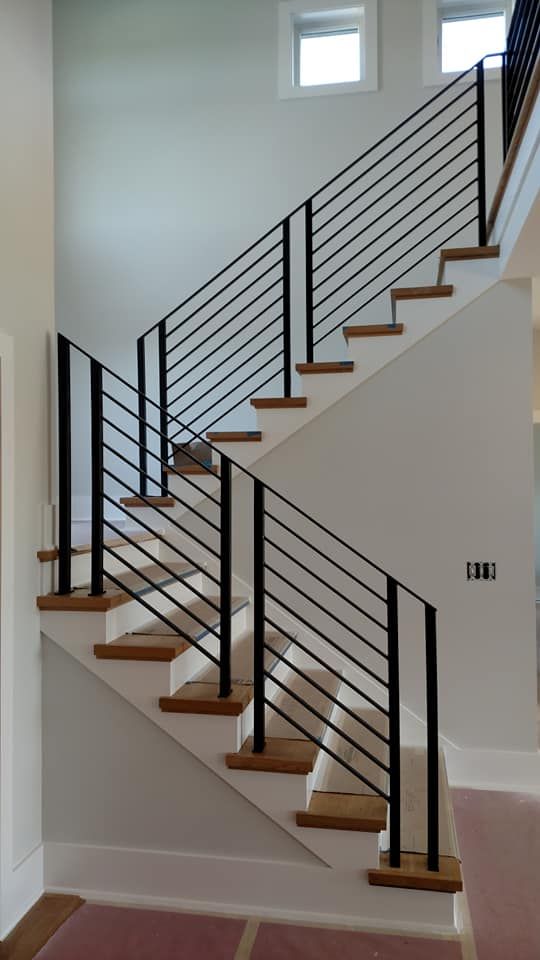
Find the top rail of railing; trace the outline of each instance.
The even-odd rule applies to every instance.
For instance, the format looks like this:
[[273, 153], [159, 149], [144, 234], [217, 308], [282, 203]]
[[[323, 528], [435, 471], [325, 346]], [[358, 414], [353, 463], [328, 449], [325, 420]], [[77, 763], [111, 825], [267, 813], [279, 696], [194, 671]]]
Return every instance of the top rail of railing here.
[[[265, 489], [284, 503], [304, 519], [310, 522], [323, 533], [330, 537], [375, 571], [386, 577], [390, 572], [353, 547], [344, 539], [314, 518], [283, 494], [268, 484], [262, 483]], [[190, 434], [193, 440], [202, 441], [218, 458], [223, 456], [222, 451], [200, 434], [170, 414], [167, 414], [168, 418]], [[141, 391], [122, 376], [116, 373], [100, 361], [100, 366], [104, 373], [116, 380], [138, 397], [141, 397]], [[68, 338], [63, 335], [59, 335], [63, 342], [83, 356], [90, 362], [97, 360], [89, 352]], [[261, 482], [259, 477], [251, 471], [227, 455], [227, 459], [233, 468], [255, 481]], [[421, 603], [429, 605], [429, 601], [403, 582], [393, 577], [399, 587]], [[142, 397], [155, 411], [163, 412], [163, 408], [155, 401], [146, 395]], [[189, 458], [195, 460], [195, 456]]]
[[285, 220], [294, 216], [346, 174], [372, 154], [398, 132], [403, 129], [447, 93], [451, 89], [488, 60], [494, 57], [503, 56], [500, 52], [486, 55], [469, 68], [461, 73], [393, 128], [321, 186], [279, 220], [206, 282], [199, 287], [141, 335], [138, 340], [142, 340], [158, 329], [161, 324], [167, 321], [204, 291], [211, 284], [225, 274], [280, 227]]

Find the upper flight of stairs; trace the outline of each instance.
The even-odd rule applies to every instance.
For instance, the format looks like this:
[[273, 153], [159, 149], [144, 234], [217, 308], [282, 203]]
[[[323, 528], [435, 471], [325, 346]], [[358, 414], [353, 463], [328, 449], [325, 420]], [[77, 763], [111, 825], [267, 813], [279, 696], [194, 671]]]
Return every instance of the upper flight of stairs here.
[[[424, 287], [403, 287], [389, 291], [389, 325], [363, 323], [359, 325], [351, 324], [343, 328], [344, 344], [348, 357], [340, 360], [296, 364], [300, 378], [299, 395], [291, 398], [254, 397], [249, 401], [257, 414], [258, 430], [242, 431], [213, 430], [207, 433], [207, 440], [242, 466], [248, 468], [267, 453], [376, 373], [471, 303], [499, 281], [498, 258], [500, 249], [496, 246], [443, 249], [440, 254], [436, 285]], [[169, 472], [170, 489], [173, 494], [180, 489], [175, 474], [189, 474], [196, 477], [199, 492], [182, 487], [182, 496], [192, 506], [217, 489], [218, 483], [204, 467], [171, 465]], [[170, 515], [180, 515], [183, 511], [182, 505], [159, 498], [150, 498], [155, 506], [174, 507]], [[145, 506], [134, 498], [130, 498], [130, 506]], [[211, 468], [214, 472], [218, 470], [217, 455]]]

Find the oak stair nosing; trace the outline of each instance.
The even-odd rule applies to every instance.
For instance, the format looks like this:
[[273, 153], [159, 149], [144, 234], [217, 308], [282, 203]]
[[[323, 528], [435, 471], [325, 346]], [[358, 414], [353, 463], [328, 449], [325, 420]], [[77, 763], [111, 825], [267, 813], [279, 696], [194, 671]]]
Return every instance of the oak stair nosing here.
[[354, 368], [354, 361], [338, 361], [334, 362], [296, 363], [296, 370], [299, 374], [304, 375], [329, 374], [336, 373], [340, 374], [353, 372]]
[[342, 330], [345, 339], [381, 336], [401, 335], [404, 330], [404, 324], [391, 323], [389, 324], [373, 324], [345, 326]]
[[451, 297], [454, 293], [454, 286], [438, 284], [433, 286], [394, 288], [391, 291], [391, 297], [393, 302], [403, 300], [426, 299]]
[[259, 431], [224, 431], [222, 432], [208, 432], [206, 435], [207, 440], [211, 442], [225, 443], [244, 442], [260, 442], [262, 439], [262, 433]]
[[427, 855], [407, 852], [401, 852], [401, 866], [397, 868], [389, 867], [389, 855], [385, 853], [380, 855], [380, 864], [378, 868], [368, 870], [368, 881], [370, 885], [430, 891], [454, 894], [463, 890], [461, 863], [456, 857], [440, 856], [439, 861], [439, 871], [429, 871], [427, 867]]
[[162, 496], [157, 497], [149, 496], [144, 498], [144, 500], [140, 497], [134, 496], [120, 498], [120, 505], [127, 506], [134, 508], [169, 507], [174, 507], [176, 502], [174, 497]]
[[446, 263], [451, 262], [466, 261], [498, 258], [500, 255], [500, 245], [487, 245], [482, 247], [469, 247], [443, 248], [440, 252], [437, 284], [441, 286]]
[[267, 738], [265, 748], [262, 753], [252, 753], [253, 738], [249, 737], [242, 746], [239, 752], [226, 754], [225, 759], [228, 769], [248, 770], [299, 775], [307, 775], [313, 771], [318, 752], [320, 747], [310, 740], [273, 738]]
[[297, 811], [296, 822], [298, 826], [307, 828], [330, 829], [378, 833], [386, 828], [388, 802], [380, 797], [371, 795], [330, 793], [313, 791], [307, 811]]
[[298, 397], [274, 398], [271, 397], [267, 398], [252, 398], [249, 403], [256, 409], [284, 409], [303, 408], [307, 407], [307, 397]]
[[[117, 548], [159, 539], [159, 531], [152, 533], [145, 532], [129, 535], [129, 540], [121, 537], [105, 540], [104, 545], [113, 548]], [[37, 559], [42, 563], [57, 561], [59, 555], [59, 551], [57, 547], [37, 551]], [[71, 556], [74, 557], [90, 554], [92, 550], [91, 544], [84, 544], [72, 546], [71, 551]]]
[[215, 465], [203, 464], [198, 465], [194, 464], [177, 467], [173, 465], [167, 467], [165, 471], [168, 475], [190, 476], [192, 475], [214, 477], [218, 474], [218, 466]]

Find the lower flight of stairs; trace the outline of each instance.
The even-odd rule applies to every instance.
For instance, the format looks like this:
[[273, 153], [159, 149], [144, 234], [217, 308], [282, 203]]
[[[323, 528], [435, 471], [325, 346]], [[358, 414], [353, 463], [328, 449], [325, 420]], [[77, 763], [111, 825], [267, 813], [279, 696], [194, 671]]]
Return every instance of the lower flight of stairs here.
[[[359, 904], [368, 885], [417, 890], [417, 895], [452, 894], [461, 889], [461, 874], [443, 758], [441, 764], [441, 865], [439, 873], [429, 873], [426, 862], [426, 758], [424, 749], [403, 746], [402, 865], [398, 870], [387, 865], [387, 803], [323, 751], [325, 745], [384, 791], [388, 789], [387, 774], [338, 735], [342, 731], [382, 761], [381, 743], [360, 720], [385, 733], [379, 714], [344, 694], [341, 679], [297, 649], [278, 630], [267, 633], [267, 696], [286, 716], [300, 724], [314, 739], [309, 740], [281, 715], [267, 707], [267, 740], [263, 753], [252, 753], [253, 713], [252, 606], [247, 588], [232, 599], [232, 692], [228, 698], [220, 699], [218, 666], [207, 658], [218, 654], [215, 587], [206, 575], [187, 564], [177, 564], [173, 583], [159, 566], [141, 568], [141, 576], [125, 571], [116, 575], [134, 594], [107, 584], [104, 597], [92, 597], [83, 582], [67, 598], [49, 594], [38, 597], [43, 633], [92, 671], [313, 853], [337, 877], [349, 877], [358, 887]], [[136, 597], [142, 596], [159, 614], [152, 617]], [[319, 716], [309, 713], [295, 697], [305, 701]], [[303, 678], [287, 666], [287, 662], [303, 669]], [[54, 558], [41, 556], [42, 565], [54, 563]], [[169, 602], [159, 591], [160, 586], [173, 598]], [[180, 602], [187, 610], [181, 612], [172, 601]], [[145, 549], [153, 543], [145, 536]], [[327, 693], [343, 705], [337, 707]]]

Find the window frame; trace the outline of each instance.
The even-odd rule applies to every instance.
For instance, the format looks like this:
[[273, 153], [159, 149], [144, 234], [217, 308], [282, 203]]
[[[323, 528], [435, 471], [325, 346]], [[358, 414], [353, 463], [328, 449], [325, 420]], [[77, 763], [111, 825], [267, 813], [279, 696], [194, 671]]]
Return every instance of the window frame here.
[[[282, 0], [279, 4], [279, 80], [278, 87], [280, 100], [374, 91], [378, 89], [378, 0], [358, 0], [351, 2], [344, 0]], [[330, 33], [342, 30], [359, 30], [361, 80], [304, 86], [300, 86], [300, 44], [302, 34]]]
[[[501, 14], [505, 15], [505, 25], [507, 33], [512, 13], [513, 0], [423, 0], [422, 44], [423, 48], [423, 86], [445, 85], [458, 78], [463, 71], [442, 72], [442, 27], [445, 20], [479, 19], [485, 16]], [[486, 67], [485, 76], [487, 80], [500, 80], [501, 72], [499, 67]], [[470, 78], [464, 78], [464, 82], [470, 82]]]

